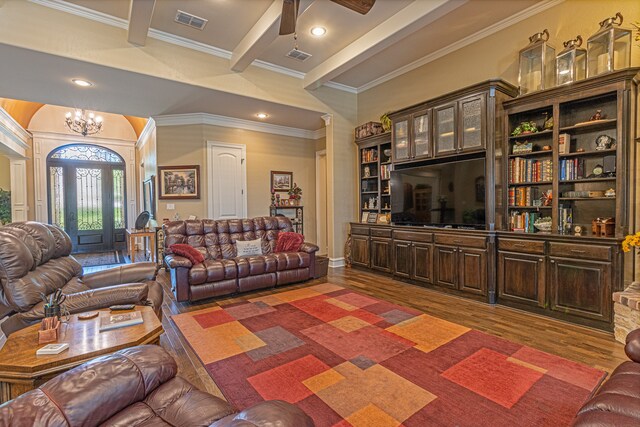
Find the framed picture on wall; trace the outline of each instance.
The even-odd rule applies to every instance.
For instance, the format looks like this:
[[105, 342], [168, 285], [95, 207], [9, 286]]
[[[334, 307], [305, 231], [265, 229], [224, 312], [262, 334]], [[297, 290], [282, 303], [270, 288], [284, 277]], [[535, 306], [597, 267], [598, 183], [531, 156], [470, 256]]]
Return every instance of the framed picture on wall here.
[[289, 191], [292, 187], [293, 181], [292, 177], [293, 173], [284, 171], [271, 171], [271, 191], [285, 192]]
[[155, 175], [152, 175], [151, 177], [143, 182], [143, 210], [147, 211], [151, 214], [151, 219], [155, 219]]
[[191, 165], [187, 166], [158, 166], [159, 188], [159, 199], [200, 199], [200, 180], [199, 165]]

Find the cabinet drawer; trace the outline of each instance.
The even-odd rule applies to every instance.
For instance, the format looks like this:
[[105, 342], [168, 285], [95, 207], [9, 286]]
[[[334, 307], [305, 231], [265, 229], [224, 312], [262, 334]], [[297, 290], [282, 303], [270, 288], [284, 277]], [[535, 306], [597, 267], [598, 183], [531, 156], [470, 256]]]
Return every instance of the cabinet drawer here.
[[369, 230], [370, 228], [366, 226], [362, 226], [352, 225], [351, 228], [351, 234], [360, 235], [364, 235], [368, 236], [369, 234]]
[[393, 235], [395, 239], [402, 240], [412, 241], [417, 242], [424, 242], [429, 243], [433, 241], [433, 233], [424, 233], [404, 231], [394, 231]]
[[520, 252], [534, 254], [544, 254], [544, 241], [525, 240], [511, 239], [499, 239], [498, 244], [498, 248], [502, 250], [514, 252]]
[[435, 242], [439, 244], [449, 245], [454, 246], [460, 246], [480, 248], [486, 248], [486, 239], [482, 237], [472, 237], [456, 235], [447, 235], [435, 234]]
[[382, 237], [391, 238], [392, 230], [389, 228], [371, 228], [371, 229], [370, 233], [372, 237]]
[[607, 261], [610, 261], [612, 257], [612, 249], [610, 246], [584, 245], [564, 243], [559, 243], [551, 242], [549, 254], [552, 256], [568, 258], [591, 259]]

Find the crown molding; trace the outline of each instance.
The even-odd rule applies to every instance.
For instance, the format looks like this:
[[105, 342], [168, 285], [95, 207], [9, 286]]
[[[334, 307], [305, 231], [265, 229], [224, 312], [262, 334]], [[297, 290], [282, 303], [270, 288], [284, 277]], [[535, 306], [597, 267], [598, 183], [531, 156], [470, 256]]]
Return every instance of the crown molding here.
[[70, 134], [53, 132], [49, 132], [33, 131], [32, 134], [34, 140], [39, 139], [54, 140], [63, 141], [68, 143], [96, 145], [102, 144], [107, 145], [116, 145], [134, 148], [137, 141], [112, 138], [104, 138], [92, 136], [83, 137], [81, 134], [74, 135]]
[[142, 149], [146, 144], [151, 133], [155, 130], [156, 126], [155, 120], [149, 117], [146, 124], [136, 142], [135, 147], [137, 149]]
[[354, 87], [332, 81], [329, 81], [323, 84], [323, 85], [327, 87], [339, 90], [350, 93], [357, 94], [359, 93], [359, 88]]
[[31, 137], [31, 133], [22, 127], [7, 111], [0, 107], [0, 125], [11, 132], [16, 140], [16, 142], [24, 148], [29, 148], [29, 140]]
[[390, 80], [436, 60], [469, 45], [489, 36], [501, 30], [511, 26], [523, 20], [561, 4], [565, 0], [544, 0], [507, 18], [440, 49], [413, 62], [395, 70], [387, 74], [358, 87], [356, 93], [360, 93], [377, 86]]
[[30, 2], [53, 9], [71, 14], [122, 29], [128, 29], [128, 22], [123, 19], [94, 10], [60, 0], [29, 0]]
[[206, 113], [192, 113], [188, 114], [163, 115], [154, 117], [155, 122], [157, 127], [164, 126], [195, 125], [211, 125], [266, 133], [308, 139], [318, 139], [323, 137], [322, 132], [325, 129], [311, 130], [303, 129], [271, 124]]

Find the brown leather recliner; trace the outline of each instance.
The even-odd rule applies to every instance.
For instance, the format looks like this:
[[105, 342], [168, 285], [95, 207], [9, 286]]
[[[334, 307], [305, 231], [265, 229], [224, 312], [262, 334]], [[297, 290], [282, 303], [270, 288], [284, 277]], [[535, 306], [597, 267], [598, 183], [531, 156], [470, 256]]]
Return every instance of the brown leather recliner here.
[[590, 400], [586, 402], [578, 412], [573, 424], [574, 427], [613, 427], [640, 426], [640, 328], [627, 335], [625, 351], [630, 360], [619, 365], [613, 372], [611, 376], [600, 388]]
[[94, 426], [197, 426], [230, 427], [272, 426], [289, 427], [313, 427], [312, 419], [295, 406], [282, 401], [270, 401], [262, 402], [239, 413], [233, 407], [223, 400], [197, 389], [187, 381], [177, 376], [177, 365], [168, 353], [159, 346], [147, 345], [130, 348], [90, 361], [52, 379], [35, 390], [30, 391], [0, 406], [0, 427], [36, 426], [41, 427]]
[[63, 306], [71, 313], [75, 313], [103, 308], [116, 304], [135, 304], [152, 305], [156, 313], [160, 318], [163, 293], [160, 284], [155, 281], [157, 271], [155, 263], [144, 263], [124, 265], [90, 274], [83, 275], [81, 266], [70, 254], [72, 247], [70, 238], [63, 230], [56, 226], [34, 222], [16, 222], [0, 228], [0, 338], [39, 321], [44, 317], [44, 304], [42, 296], [47, 296], [59, 289], [67, 296]]
[[[274, 253], [279, 232], [289, 232], [293, 230], [291, 222], [287, 217], [260, 217], [252, 219], [224, 220], [216, 220], [206, 219], [168, 222], [163, 225], [164, 234], [165, 262], [170, 267], [172, 284], [177, 301], [195, 301], [207, 298], [270, 287], [313, 279], [315, 269], [315, 253], [319, 249], [315, 244], [305, 243], [295, 252]], [[188, 244], [201, 252], [205, 259], [203, 263], [193, 265], [187, 258], [173, 254], [169, 246], [177, 243]], [[239, 240], [252, 240], [262, 238], [262, 255], [238, 257], [235, 242]]]

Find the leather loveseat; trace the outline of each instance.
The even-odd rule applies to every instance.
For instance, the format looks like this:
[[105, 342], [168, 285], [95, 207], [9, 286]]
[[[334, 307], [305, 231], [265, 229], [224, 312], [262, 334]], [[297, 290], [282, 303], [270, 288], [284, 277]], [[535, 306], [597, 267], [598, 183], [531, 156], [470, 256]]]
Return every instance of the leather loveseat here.
[[287, 427], [314, 427], [311, 419], [297, 407], [282, 401], [270, 401], [262, 402], [239, 413], [225, 401], [197, 389], [187, 381], [176, 376], [177, 368], [175, 361], [159, 346], [148, 345], [130, 348], [90, 361], [52, 379], [38, 388], [28, 392], [0, 406], [0, 427], [14, 427], [131, 426], [197, 426], [230, 427], [274, 426]]
[[[172, 285], [177, 301], [192, 301], [308, 280], [314, 278], [316, 244], [304, 243], [297, 252], [274, 253], [279, 233], [293, 231], [292, 223], [287, 217], [260, 217], [252, 219], [224, 220], [192, 220], [168, 222], [163, 225], [164, 235], [165, 261], [171, 272]], [[194, 265], [187, 258], [173, 254], [170, 246], [177, 243], [190, 245], [198, 250], [205, 258], [204, 262]], [[235, 242], [239, 240], [254, 240], [261, 239], [263, 255], [238, 257]]]
[[37, 322], [44, 317], [44, 304], [42, 296], [48, 296], [60, 288], [66, 296], [64, 306], [71, 314], [103, 308], [116, 304], [130, 304], [151, 305], [160, 318], [163, 293], [160, 284], [155, 281], [157, 271], [154, 263], [130, 264], [83, 275], [81, 266], [70, 254], [72, 247], [70, 238], [63, 230], [56, 226], [35, 222], [17, 222], [0, 227], [0, 340], [11, 333]]
[[625, 352], [630, 360], [619, 365], [613, 372], [611, 376], [599, 389], [590, 400], [588, 400], [578, 412], [573, 424], [574, 427], [623, 427], [640, 426], [640, 328], [627, 335], [626, 340]]

